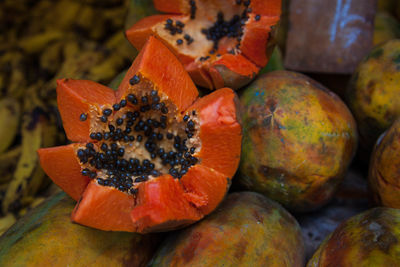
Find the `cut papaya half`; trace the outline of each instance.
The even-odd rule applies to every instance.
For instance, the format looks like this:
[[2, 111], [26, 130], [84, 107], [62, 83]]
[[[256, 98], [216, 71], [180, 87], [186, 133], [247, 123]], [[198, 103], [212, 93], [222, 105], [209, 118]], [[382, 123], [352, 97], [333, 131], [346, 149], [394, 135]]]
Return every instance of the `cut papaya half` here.
[[45, 148], [38, 150], [41, 164], [44, 170], [53, 181], [78, 202], [72, 214], [72, 221], [88, 226], [104, 230], [138, 232], [142, 233], [171, 230], [196, 222], [214, 210], [222, 200], [229, 188], [230, 181], [237, 169], [240, 157], [242, 132], [238, 114], [238, 103], [236, 94], [232, 89], [223, 88], [199, 99], [197, 89], [179, 60], [156, 37], [150, 37], [115, 92], [105, 86], [89, 81], [66, 79], [57, 80], [58, 106], [68, 139], [77, 143], [59, 147]]
[[127, 38], [137, 49], [141, 49], [146, 40], [150, 35], [154, 35], [170, 48], [183, 64], [196, 84], [211, 89], [216, 89], [224, 87], [235, 89], [241, 88], [254, 79], [259, 70], [267, 64], [275, 43], [271, 40], [274, 36], [274, 30], [280, 18], [281, 6], [281, 0], [216, 0], [212, 1], [180, 0], [169, 1], [161, 0], [153, 0], [155, 7], [160, 11], [172, 14], [155, 15], [143, 18], [126, 31]]

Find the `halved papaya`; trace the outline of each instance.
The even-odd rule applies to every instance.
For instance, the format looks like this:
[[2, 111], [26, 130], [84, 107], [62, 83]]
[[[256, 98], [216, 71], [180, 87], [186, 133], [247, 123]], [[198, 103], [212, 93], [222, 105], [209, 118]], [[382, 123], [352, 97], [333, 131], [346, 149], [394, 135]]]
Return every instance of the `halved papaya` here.
[[57, 89], [59, 109], [67, 136], [74, 143], [65, 146], [41, 149], [38, 151], [42, 167], [54, 182], [78, 202], [72, 214], [72, 221], [103, 230], [141, 232], [165, 231], [178, 228], [197, 221], [216, 208], [226, 194], [232, 177], [237, 169], [240, 157], [242, 132], [237, 111], [237, 97], [232, 89], [222, 88], [202, 98], [198, 98], [198, 91], [182, 65], [166, 47], [154, 37], [150, 37], [115, 92], [105, 86], [89, 81], [66, 79], [59, 80]]
[[281, 0], [216, 0], [212, 1], [180, 0], [169, 1], [161, 0], [153, 0], [156, 10], [172, 14], [155, 15], [143, 18], [126, 31], [127, 38], [137, 49], [141, 49], [149, 35], [154, 35], [171, 49], [184, 65], [196, 84], [210, 89], [221, 88], [227, 86], [234, 89], [240, 88], [247, 84], [254, 78], [261, 68], [266, 65], [272, 52], [274, 42], [270, 42], [274, 35], [274, 29], [280, 18], [281, 6]]

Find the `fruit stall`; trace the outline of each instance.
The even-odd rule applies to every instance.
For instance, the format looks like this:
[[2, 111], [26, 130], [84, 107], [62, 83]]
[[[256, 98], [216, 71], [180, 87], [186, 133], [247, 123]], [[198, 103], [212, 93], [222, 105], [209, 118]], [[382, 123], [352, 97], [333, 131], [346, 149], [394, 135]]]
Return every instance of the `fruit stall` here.
[[396, 0], [22, 0], [2, 0], [0, 4], [0, 243], [0, 266], [202, 266], [289, 266], [400, 266], [400, 2]]

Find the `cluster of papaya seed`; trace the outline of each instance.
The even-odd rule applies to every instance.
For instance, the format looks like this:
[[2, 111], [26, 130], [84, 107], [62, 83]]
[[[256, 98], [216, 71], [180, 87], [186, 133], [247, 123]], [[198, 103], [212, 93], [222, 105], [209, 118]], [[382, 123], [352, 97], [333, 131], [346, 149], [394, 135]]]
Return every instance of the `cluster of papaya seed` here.
[[[99, 118], [100, 123], [106, 123], [108, 130], [89, 133], [93, 142], [86, 143], [86, 147], [82, 147], [77, 150], [77, 155], [82, 165], [82, 175], [87, 176], [92, 179], [96, 179], [99, 185], [114, 187], [121, 191], [133, 194], [137, 194], [137, 184], [159, 176], [166, 170], [173, 178], [180, 178], [185, 175], [190, 167], [198, 163], [198, 159], [192, 155], [196, 152], [196, 145], [190, 146], [188, 140], [196, 134], [196, 124], [192, 118], [196, 117], [195, 111], [183, 116], [183, 120], [180, 125], [184, 134], [168, 132], [169, 125], [168, 116], [170, 112], [166, 104], [161, 99], [157, 90], [151, 90], [149, 94], [139, 97], [134, 94], [130, 94], [118, 103], [113, 105], [113, 109], [105, 108]], [[130, 81], [131, 85], [138, 84], [141, 80], [136, 74]], [[80, 114], [80, 121], [86, 121], [88, 114]], [[135, 152], [141, 150], [141, 159], [135, 157]], [[127, 151], [134, 144], [134, 149]], [[98, 172], [100, 172], [103, 177], [99, 177]]]
[[[201, 31], [206, 37], [209, 40], [213, 42], [213, 49], [208, 53], [213, 54], [218, 50], [220, 40], [225, 37], [231, 38], [235, 38], [237, 40], [236, 49], [231, 49], [228, 53], [235, 54], [240, 47], [240, 43], [243, 35], [243, 28], [249, 18], [248, 13], [252, 12], [252, 10], [249, 6], [251, 5], [249, 0], [241, 1], [243, 0], [236, 0], [236, 5], [243, 5], [244, 9], [241, 14], [237, 14], [233, 16], [230, 20], [225, 20], [223, 11], [218, 12], [217, 15], [216, 20], [213, 25], [208, 28], [203, 28]], [[203, 56], [205, 57], [200, 57], [200, 61], [204, 61], [208, 60], [211, 56]], [[260, 15], [256, 15], [254, 20], [258, 20], [262, 17]]]
[[[185, 26], [185, 24], [179, 20], [175, 21], [175, 26], [173, 20], [169, 18], [169, 19], [166, 20], [166, 23], [164, 29], [165, 29], [170, 32], [169, 33], [170, 35], [181, 34], [183, 33], [183, 29]], [[189, 34], [185, 33], [182, 40], [180, 37], [176, 42], [178, 46], [179, 45], [183, 44], [183, 39], [186, 40], [187, 45], [190, 45], [194, 40]]]
[[[222, 11], [218, 12], [216, 21], [211, 27], [202, 29], [202, 33], [206, 36], [207, 39], [213, 41], [213, 50], [218, 50], [218, 44], [221, 39], [225, 37], [232, 38], [236, 38], [238, 42], [235, 49], [239, 49], [241, 40], [243, 35], [243, 28], [249, 18], [248, 13], [252, 13], [252, 9], [249, 7], [252, 1], [248, 0], [243, 1], [241, 0], [236, 0], [236, 5], [243, 5], [244, 9], [240, 15], [238, 14], [234, 15], [231, 19], [227, 21], [224, 19], [224, 15]], [[254, 19], [258, 21], [261, 17], [260, 15], [256, 15]], [[235, 54], [235, 50], [228, 51], [232, 54]]]

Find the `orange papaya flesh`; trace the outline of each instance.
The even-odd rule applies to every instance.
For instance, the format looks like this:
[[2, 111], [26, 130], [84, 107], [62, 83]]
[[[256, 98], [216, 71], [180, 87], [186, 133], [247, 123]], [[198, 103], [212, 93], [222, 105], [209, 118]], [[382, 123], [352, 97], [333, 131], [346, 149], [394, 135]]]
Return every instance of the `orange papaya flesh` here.
[[[137, 206], [132, 210], [131, 217], [137, 228], [137, 232], [151, 232], [163, 230], [172, 230], [181, 225], [186, 225], [194, 222], [202, 218], [202, 214], [184, 198], [184, 189], [182, 185], [179, 181], [174, 179], [169, 175], [163, 175], [155, 181], [150, 181], [139, 186], [139, 193]], [[155, 210], [159, 211], [156, 213], [153, 211]]]
[[[234, 89], [238, 89], [251, 81], [262, 67], [266, 65], [270, 56], [272, 49], [267, 49], [271, 41], [273, 29], [280, 19], [281, 5], [281, 0], [255, 1], [230, 1], [226, 0], [212, 1], [190, 1], [176, 0], [172, 1], [154, 0], [155, 7], [160, 11], [172, 13], [168, 15], [155, 15], [143, 18], [126, 31], [127, 38], [137, 49], [141, 48], [147, 37], [153, 35], [163, 41], [176, 55], [189, 73], [196, 84], [211, 89], [220, 88], [229, 86]], [[227, 54], [237, 57], [241, 64], [230, 64], [221, 59]], [[221, 71], [216, 66], [222, 64], [231, 71]], [[224, 82], [238, 79], [241, 82]]]
[[90, 81], [80, 81], [69, 79], [61, 79], [57, 81], [57, 101], [59, 110], [63, 121], [63, 125], [68, 139], [75, 142], [87, 142], [91, 140], [87, 134], [90, 131], [91, 125], [89, 124], [90, 120], [86, 120], [81, 123], [77, 124], [75, 118], [79, 118], [82, 113], [89, 117], [95, 116], [101, 109], [103, 105], [116, 102], [113, 90], [97, 83]]
[[[237, 96], [232, 89], [226, 88], [220, 89], [202, 98], [198, 98], [197, 90], [183, 66], [165, 46], [156, 38], [150, 37], [124, 78], [114, 96], [109, 95], [109, 88], [87, 81], [66, 79], [59, 81], [57, 90], [59, 107], [66, 131], [84, 141], [66, 146], [39, 150], [42, 167], [54, 182], [75, 199], [79, 201], [72, 214], [72, 221], [88, 226], [104, 230], [136, 232], [142, 233], [175, 229], [197, 221], [217, 207], [225, 195], [239, 163], [241, 144], [241, 126], [239, 121]], [[94, 91], [89, 94], [86, 85]], [[67, 112], [70, 106], [73, 112]]]
[[76, 147], [80, 144], [70, 144], [70, 145], [46, 148], [42, 148], [38, 150], [39, 159], [42, 167], [48, 176], [52, 177], [53, 181], [60, 187], [70, 196], [77, 201], [81, 196], [90, 180], [88, 177], [81, 174], [81, 166], [78, 159], [75, 156]]
[[[132, 85], [132, 77], [136, 75], [143, 80], [148, 80], [160, 94], [165, 94], [168, 99], [177, 107], [179, 111], [182, 111], [194, 102], [198, 96], [198, 92], [193, 82], [180, 63], [161, 42], [154, 38], [150, 38], [132, 65], [129, 69], [125, 77], [122, 81], [116, 93], [117, 99], [126, 98], [128, 94], [136, 91], [136, 87]], [[139, 88], [137, 89], [141, 90], [141, 84], [138, 84]]]
[[209, 95], [205, 96], [194, 103], [188, 110], [192, 112], [195, 111], [198, 115], [200, 126], [199, 136], [202, 143], [202, 148], [194, 155], [202, 159], [202, 165], [209, 167], [229, 177], [233, 176], [240, 159], [233, 155], [240, 155], [241, 147], [241, 143], [236, 142], [237, 136], [241, 136], [240, 115], [235, 113], [237, 113], [238, 99], [235, 93], [230, 89], [226, 88], [222, 88]]
[[89, 184], [75, 207], [71, 217], [72, 220], [88, 226], [102, 230], [127, 231], [133, 232], [134, 228], [130, 218], [130, 212], [135, 205], [135, 201], [132, 195], [129, 195], [122, 192], [111, 187], [102, 186], [93, 179]]

